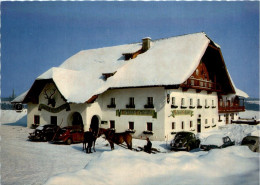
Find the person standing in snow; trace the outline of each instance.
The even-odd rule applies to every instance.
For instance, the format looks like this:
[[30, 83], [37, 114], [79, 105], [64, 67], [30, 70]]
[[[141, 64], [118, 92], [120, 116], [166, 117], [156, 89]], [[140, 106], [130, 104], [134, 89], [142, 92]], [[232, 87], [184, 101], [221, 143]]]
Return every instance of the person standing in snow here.
[[88, 136], [86, 137], [88, 137], [87, 140], [88, 144], [86, 149], [86, 153], [92, 153], [91, 150], [92, 144], [94, 140], [94, 133], [93, 133], [91, 128], [89, 128]]
[[147, 145], [144, 146], [144, 151], [148, 153], [151, 153], [152, 144], [148, 137], [146, 139], [147, 141]]

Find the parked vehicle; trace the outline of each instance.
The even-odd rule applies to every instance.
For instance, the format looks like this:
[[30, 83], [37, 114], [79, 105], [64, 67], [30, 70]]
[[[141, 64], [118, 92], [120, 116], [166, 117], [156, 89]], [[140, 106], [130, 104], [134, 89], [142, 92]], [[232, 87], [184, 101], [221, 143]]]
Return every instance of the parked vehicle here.
[[184, 150], [189, 151], [191, 150], [199, 147], [200, 141], [198, 138], [196, 138], [195, 134], [191, 132], [177, 132], [177, 133], [172, 141], [170, 145], [172, 150]]
[[247, 136], [245, 137], [244, 137], [241, 143], [241, 145], [245, 145], [248, 146], [251, 151], [255, 152], [259, 152], [259, 137], [257, 136]]
[[83, 142], [84, 140], [84, 131], [82, 127], [76, 126], [68, 126], [70, 127], [65, 127], [61, 129], [60, 133], [54, 138], [54, 142], [63, 142], [69, 145], [72, 143], [76, 143]]
[[28, 135], [29, 140], [36, 141], [48, 141], [52, 140], [55, 135], [60, 129], [60, 127], [56, 125], [50, 124], [46, 124], [48, 125], [43, 125], [39, 126], [35, 129], [33, 133], [29, 133], [29, 137]]
[[216, 134], [208, 136], [205, 140], [201, 142], [200, 148], [203, 150], [207, 151], [211, 149], [222, 148], [223, 148], [234, 145], [235, 143], [236, 142], [232, 141], [231, 140], [228, 136], [224, 136], [220, 134]]

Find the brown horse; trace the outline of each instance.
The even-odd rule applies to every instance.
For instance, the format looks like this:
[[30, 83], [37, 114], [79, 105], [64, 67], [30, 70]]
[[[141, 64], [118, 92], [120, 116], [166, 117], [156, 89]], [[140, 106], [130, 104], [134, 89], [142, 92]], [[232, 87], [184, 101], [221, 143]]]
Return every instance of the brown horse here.
[[114, 143], [120, 145], [118, 144], [122, 144], [124, 141], [127, 145], [128, 149], [132, 150], [132, 135], [126, 132], [119, 133], [115, 133], [113, 130], [100, 128], [101, 132], [104, 133], [105, 136], [109, 143], [110, 143], [111, 149], [112, 151], [114, 148]]

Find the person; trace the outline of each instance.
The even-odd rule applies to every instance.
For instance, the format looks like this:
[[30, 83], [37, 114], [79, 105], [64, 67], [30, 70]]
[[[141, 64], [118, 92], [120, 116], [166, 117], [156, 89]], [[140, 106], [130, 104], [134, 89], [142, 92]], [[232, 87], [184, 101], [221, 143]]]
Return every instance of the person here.
[[144, 146], [144, 151], [148, 153], [151, 153], [152, 145], [152, 144], [149, 138], [147, 136], [146, 141], [147, 139], [147, 145]]
[[93, 143], [94, 137], [94, 135], [91, 128], [89, 128], [89, 131], [87, 136], [87, 140], [88, 144], [86, 149], [86, 153], [92, 153], [91, 148]]

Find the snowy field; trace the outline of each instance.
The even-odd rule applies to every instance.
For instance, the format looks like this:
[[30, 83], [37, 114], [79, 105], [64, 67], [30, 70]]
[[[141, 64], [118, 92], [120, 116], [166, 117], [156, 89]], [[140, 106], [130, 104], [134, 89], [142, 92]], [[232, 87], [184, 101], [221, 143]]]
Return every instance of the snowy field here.
[[[148, 154], [141, 152], [130, 151], [116, 146], [114, 151], [111, 151], [106, 140], [98, 138], [96, 145], [97, 153], [87, 154], [82, 151], [82, 144], [62, 145], [64, 144], [52, 144], [45, 142], [31, 142], [27, 140], [28, 134], [34, 130], [26, 128], [26, 111], [17, 114], [15, 111], [2, 110], [1, 113], [1, 183], [4, 185], [36, 185], [40, 184], [55, 185], [66, 185], [107, 184], [114, 185], [129, 184], [140, 185], [147, 184], [151, 185], [166, 184], [201, 184], [254, 185], [259, 185], [259, 153], [251, 152], [247, 147], [239, 145], [243, 137], [247, 135], [259, 135], [260, 126], [238, 125], [231, 125], [223, 126], [218, 130], [201, 134], [199, 136], [201, 140], [205, 139], [208, 135], [219, 133], [229, 135], [232, 140], [235, 140], [236, 145], [223, 149], [217, 149], [206, 152], [196, 149], [190, 152], [173, 152], [169, 151], [169, 142], [152, 142], [154, 147], [160, 150], [163, 153], [155, 154]], [[256, 116], [259, 120], [259, 113], [255, 111], [248, 111], [242, 116], [249, 117]], [[143, 146], [146, 141], [133, 139], [134, 147]]]

